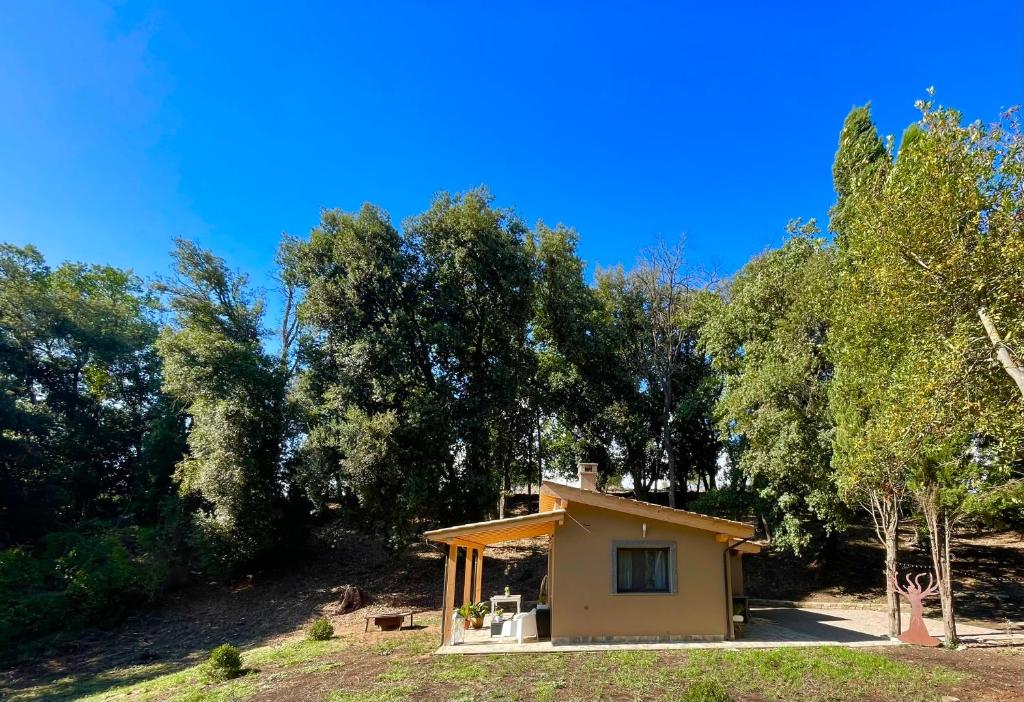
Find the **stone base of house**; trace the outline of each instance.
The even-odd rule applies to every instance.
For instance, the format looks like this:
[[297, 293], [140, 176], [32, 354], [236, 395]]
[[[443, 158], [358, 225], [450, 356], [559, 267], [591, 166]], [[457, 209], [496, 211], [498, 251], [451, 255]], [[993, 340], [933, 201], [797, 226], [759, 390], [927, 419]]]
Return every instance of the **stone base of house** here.
[[552, 645], [611, 644], [642, 644], [698, 642], [721, 642], [725, 640], [724, 635], [711, 635], [692, 634], [688, 635], [616, 636], [552, 637]]

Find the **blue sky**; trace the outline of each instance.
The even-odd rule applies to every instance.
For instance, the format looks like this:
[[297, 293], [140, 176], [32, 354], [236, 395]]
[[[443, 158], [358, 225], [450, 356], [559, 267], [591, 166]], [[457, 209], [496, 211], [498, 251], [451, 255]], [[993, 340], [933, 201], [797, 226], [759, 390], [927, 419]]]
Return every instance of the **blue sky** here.
[[850, 107], [870, 100], [882, 132], [899, 134], [917, 115], [912, 103], [934, 84], [939, 102], [956, 106], [969, 119], [993, 120], [1001, 109], [1024, 102], [1024, 25], [1021, 2], [803, 3], [557, 3], [309, 3], [63, 3], [0, 1], [0, 239], [37, 245], [53, 263], [66, 259], [114, 263], [146, 276], [166, 272], [172, 237], [193, 237], [266, 285], [281, 231], [304, 234], [315, 224], [321, 207], [352, 209], [369, 200], [388, 209], [396, 223], [426, 208], [434, 193], [488, 184], [500, 205], [513, 206], [528, 221], [564, 222], [580, 230], [580, 254], [590, 263], [632, 265], [642, 247], [686, 233], [690, 258], [728, 274], [766, 247], [779, 244], [786, 220], [799, 216], [825, 219], [833, 197], [830, 169], [842, 120]]

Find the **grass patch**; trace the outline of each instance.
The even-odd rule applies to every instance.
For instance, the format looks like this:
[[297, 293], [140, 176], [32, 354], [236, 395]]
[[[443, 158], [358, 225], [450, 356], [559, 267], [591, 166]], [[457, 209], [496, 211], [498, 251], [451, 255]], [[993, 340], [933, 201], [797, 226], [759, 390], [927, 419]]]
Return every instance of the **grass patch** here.
[[834, 648], [794, 648], [734, 651], [701, 650], [689, 652], [683, 664], [664, 669], [662, 683], [691, 685], [711, 678], [734, 695], [755, 693], [770, 700], [807, 700], [811, 702], [876, 697], [897, 699], [903, 702], [934, 699], [940, 690], [963, 679], [962, 675], [943, 667], [929, 668], [911, 665], [876, 653], [856, 649]]
[[384, 671], [377, 675], [377, 681], [384, 683], [390, 683], [407, 681], [415, 678], [420, 672], [415, 665], [416, 664], [403, 661], [392, 661]]
[[348, 644], [342, 639], [335, 638], [326, 640], [303, 640], [290, 642], [276, 646], [261, 647], [244, 653], [243, 658], [244, 665], [251, 667], [259, 667], [271, 665], [289, 666], [316, 661], [327, 656], [340, 652], [346, 648]]
[[327, 702], [403, 702], [409, 699], [415, 689], [411, 687], [382, 687], [368, 690], [354, 690], [350, 691], [342, 690], [332, 691], [327, 698]]
[[495, 674], [484, 665], [493, 661], [484, 661], [478, 656], [466, 656], [456, 655], [440, 657], [433, 661], [429, 667], [431, 677], [435, 680], [441, 682], [459, 682], [475, 680], [481, 680], [485, 678], [493, 679]]
[[558, 692], [566, 687], [566, 682], [560, 681], [543, 681], [536, 684], [533, 688], [533, 699], [537, 702], [551, 702], [557, 698]]
[[866, 699], [890, 702], [932, 702], [966, 677], [947, 668], [903, 661], [863, 649], [829, 648], [794, 648], [767, 650], [694, 649], [690, 650], [452, 656], [424, 656], [424, 648], [436, 646], [436, 636], [418, 630], [386, 638], [353, 636], [320, 641], [293, 641], [242, 652], [244, 675], [222, 683], [210, 682], [199, 665], [184, 669], [164, 664], [119, 668], [88, 679], [63, 678], [4, 697], [15, 702], [34, 702], [38, 700], [98, 702], [242, 702], [256, 695], [286, 697], [309, 684], [317, 690], [333, 675], [339, 688], [319, 699], [328, 702], [505, 702], [608, 699], [647, 700], [654, 702], [722, 702], [753, 697], [766, 702], [833, 702]]

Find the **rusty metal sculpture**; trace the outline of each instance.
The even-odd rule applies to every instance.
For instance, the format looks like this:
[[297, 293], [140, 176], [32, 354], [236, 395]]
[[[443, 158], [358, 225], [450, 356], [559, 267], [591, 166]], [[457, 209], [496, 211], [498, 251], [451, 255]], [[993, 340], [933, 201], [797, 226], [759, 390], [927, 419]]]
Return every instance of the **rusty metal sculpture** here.
[[[906, 583], [905, 587], [901, 588], [897, 578], [893, 577], [893, 585], [895, 590], [909, 601], [911, 609], [911, 615], [908, 629], [899, 635], [898, 639], [904, 643], [923, 646], [940, 646], [940, 640], [928, 634], [923, 617], [923, 610], [922, 599], [937, 594], [938, 587], [931, 573], [920, 573], [912, 579], [911, 574], [906, 574], [905, 579]], [[927, 575], [927, 581], [922, 588], [921, 581]]]

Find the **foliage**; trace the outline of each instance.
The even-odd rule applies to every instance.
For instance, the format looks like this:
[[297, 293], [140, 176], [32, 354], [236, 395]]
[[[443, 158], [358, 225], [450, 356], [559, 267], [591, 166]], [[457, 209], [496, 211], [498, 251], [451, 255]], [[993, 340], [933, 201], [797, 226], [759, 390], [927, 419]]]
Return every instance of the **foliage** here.
[[163, 589], [173, 560], [167, 547], [175, 532], [166, 521], [179, 507], [172, 497], [171, 472], [184, 447], [184, 421], [176, 406], [160, 393], [160, 360], [153, 345], [157, 334], [154, 300], [132, 273], [107, 266], [66, 263], [51, 269], [35, 248], [0, 245], [0, 448], [0, 547], [8, 547], [0, 558], [0, 649], [62, 628], [70, 630], [86, 624], [117, 621], [130, 605], [151, 599]]
[[87, 522], [74, 531], [49, 533], [43, 548], [36, 554], [18, 547], [0, 551], [0, 650], [62, 628], [68, 630], [94, 623], [110, 624], [119, 621], [133, 605], [151, 601], [162, 592], [167, 582], [170, 560], [162, 535], [153, 528], [118, 528], [104, 522]]
[[966, 514], [989, 515], [975, 495], [1019, 491], [1020, 477], [1017, 462], [1021, 432], [1021, 366], [1005, 340], [1019, 333], [1024, 231], [1021, 222], [1021, 136], [1012, 114], [990, 129], [978, 124], [963, 127], [959, 113], [921, 100], [922, 120], [906, 131], [896, 157], [866, 169], [837, 206], [843, 213], [840, 246], [840, 318], [835, 339], [836, 379], [833, 405], [839, 419], [836, 460], [846, 492], [898, 497], [912, 493], [927, 525], [948, 641], [955, 640], [954, 602], [949, 571], [951, 533]]
[[[577, 460], [597, 462], [603, 480], [629, 474], [639, 496], [646, 497], [669, 472], [664, 446], [665, 393], [661, 347], [655, 348], [644, 318], [651, 303], [637, 276], [618, 268], [597, 271], [594, 287], [583, 280], [583, 265], [575, 253], [577, 234], [563, 227], [552, 229], [540, 225], [537, 231], [540, 275], [535, 333], [538, 349], [538, 386], [541, 390], [541, 405], [551, 416], [545, 427], [545, 457], [552, 472], [575, 473]], [[713, 487], [719, 443], [710, 415], [719, 387], [708, 358], [696, 348], [696, 328], [687, 322], [667, 336], [676, 341], [671, 368], [669, 427], [672, 458], [678, 469], [678, 488], [683, 491], [690, 480]], [[677, 289], [674, 304], [680, 313], [691, 308]]]
[[206, 672], [213, 680], [227, 680], [238, 676], [242, 667], [242, 661], [239, 649], [226, 643], [215, 648], [211, 651], [206, 664]]
[[307, 633], [307, 639], [314, 641], [324, 641], [330, 639], [334, 634], [334, 628], [328, 619], [322, 618], [316, 620], [310, 627]]
[[304, 450], [309, 468], [300, 474], [308, 492], [320, 504], [330, 496], [355, 501], [364, 524], [382, 530], [397, 544], [412, 537], [415, 518], [452, 519], [480, 515], [497, 501], [503, 485], [508, 486], [522, 454], [524, 426], [534, 426], [524, 399], [533, 358], [527, 341], [533, 280], [525, 228], [511, 212], [492, 208], [490, 195], [481, 189], [458, 196], [440, 195], [427, 212], [409, 220], [400, 234], [382, 211], [367, 204], [356, 215], [327, 210], [319, 225], [295, 251], [293, 275], [305, 291], [299, 314], [305, 328], [301, 353], [304, 370], [298, 386], [309, 438]]
[[484, 617], [490, 611], [489, 604], [485, 602], [472, 603], [468, 602], [461, 605], [457, 611], [459, 615], [465, 619], [475, 619]]
[[[674, 395], [675, 375], [686, 358], [685, 350], [694, 345], [694, 329], [696, 321], [693, 312], [702, 284], [698, 277], [686, 264], [682, 241], [671, 247], [662, 243], [646, 252], [629, 278], [630, 286], [641, 306], [640, 327], [644, 361], [648, 371], [647, 383], [659, 391], [662, 399], [660, 411], [661, 437], [667, 465], [669, 506], [675, 508], [679, 483], [676, 468], [675, 446], [673, 440]], [[685, 487], [685, 474], [682, 481]]]
[[746, 489], [731, 489], [726, 487], [700, 494], [699, 496], [687, 503], [687, 509], [699, 513], [735, 519], [740, 519], [754, 512], [759, 506], [759, 498], [758, 494]]
[[178, 241], [174, 255], [176, 275], [158, 286], [175, 318], [175, 326], [162, 329], [156, 344], [164, 364], [163, 388], [182, 405], [189, 419], [188, 454], [176, 467], [175, 477], [183, 493], [201, 497], [205, 508], [194, 517], [195, 543], [204, 544], [205, 569], [224, 572], [274, 546], [281, 512], [285, 443], [288, 431], [285, 375], [279, 363], [263, 350], [261, 343], [263, 303], [248, 291], [246, 276], [232, 274], [221, 259], [187, 241]]
[[162, 497], [169, 493], [168, 467], [178, 458], [174, 450], [182, 430], [173, 408], [160, 400], [159, 360], [152, 345], [156, 335], [152, 300], [132, 274], [112, 267], [66, 263], [52, 270], [33, 246], [22, 248], [0, 244], [0, 426], [5, 427], [0, 437], [0, 545], [24, 542], [85, 518], [153, 518]]
[[826, 294], [832, 278], [832, 257], [813, 222], [803, 224], [796, 220], [789, 225], [790, 237], [782, 247], [755, 258], [736, 274], [721, 295], [709, 299], [700, 339], [724, 381], [715, 411], [720, 430], [739, 448], [732, 457], [757, 498], [757, 509], [765, 519], [773, 545], [798, 553], [818, 550], [824, 537], [843, 527], [844, 514], [837, 497], [830, 464], [832, 429], [827, 392], [833, 369], [825, 353], [830, 314]]

